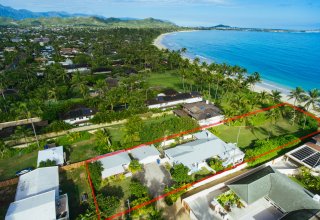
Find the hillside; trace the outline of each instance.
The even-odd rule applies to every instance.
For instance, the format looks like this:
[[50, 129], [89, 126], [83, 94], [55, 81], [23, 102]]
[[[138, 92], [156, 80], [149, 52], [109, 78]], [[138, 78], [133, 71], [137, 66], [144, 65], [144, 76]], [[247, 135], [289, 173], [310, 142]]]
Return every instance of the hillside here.
[[0, 26], [5, 26], [9, 25], [16, 26], [41, 26], [39, 25], [46, 26], [90, 26], [105, 27], [114, 28], [118, 27], [127, 28], [170, 28], [177, 27], [176, 25], [170, 22], [167, 22], [151, 18], [144, 19], [140, 20], [125, 20], [117, 18], [108, 18], [108, 19], [96, 17], [77, 17], [63, 18], [59, 17], [45, 18], [31, 18], [20, 20], [16, 20], [0, 17]]
[[68, 17], [81, 16], [85, 16], [87, 17], [89, 15], [81, 14], [71, 14], [64, 12], [53, 12], [55, 11], [47, 12], [33, 12], [28, 10], [22, 9], [18, 10], [10, 7], [4, 6], [0, 4], [0, 16], [16, 20], [22, 20], [27, 18], [31, 18], [50, 17]]

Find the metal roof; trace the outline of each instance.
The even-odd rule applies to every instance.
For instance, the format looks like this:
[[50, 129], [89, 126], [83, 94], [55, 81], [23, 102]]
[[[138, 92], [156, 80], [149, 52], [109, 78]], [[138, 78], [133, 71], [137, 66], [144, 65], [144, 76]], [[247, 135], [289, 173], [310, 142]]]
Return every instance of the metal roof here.
[[38, 153], [37, 166], [39, 166], [40, 162], [43, 161], [52, 160], [56, 161], [56, 165], [62, 165], [64, 162], [63, 146], [59, 146], [57, 147], [51, 148], [39, 151]]
[[50, 191], [55, 190], [58, 197], [59, 193], [59, 178], [58, 167], [55, 166], [51, 167], [39, 168], [23, 175], [19, 177], [19, 180], [16, 193], [15, 200], [16, 201], [23, 199], [42, 193]]
[[238, 148], [233, 144], [228, 144], [223, 141], [208, 131], [202, 131], [193, 135], [197, 138], [197, 140], [184, 144], [178, 146], [167, 150], [165, 150], [165, 154], [174, 160], [175, 163], [181, 163], [188, 167], [192, 171], [194, 164], [202, 162], [210, 158], [218, 156], [222, 159], [231, 163], [233, 162], [228, 159], [233, 158], [237, 158], [238, 156], [243, 157], [244, 153]]
[[139, 161], [144, 159], [150, 156], [159, 156], [160, 154], [160, 152], [153, 146], [155, 145], [145, 145], [147, 146], [142, 146], [134, 149], [130, 152], [134, 158], [138, 159]]
[[55, 202], [56, 198], [55, 189], [50, 191], [24, 199], [17, 201], [11, 203], [7, 211], [6, 215], [5, 220], [18, 220], [35, 219], [48, 220], [52, 220], [56, 219], [56, 206]]
[[131, 161], [131, 160], [127, 152], [122, 152], [114, 155], [108, 156], [98, 160], [101, 161], [101, 162], [104, 169], [102, 172], [102, 178], [104, 178], [121, 173], [125, 172], [124, 171], [123, 165], [128, 165]]

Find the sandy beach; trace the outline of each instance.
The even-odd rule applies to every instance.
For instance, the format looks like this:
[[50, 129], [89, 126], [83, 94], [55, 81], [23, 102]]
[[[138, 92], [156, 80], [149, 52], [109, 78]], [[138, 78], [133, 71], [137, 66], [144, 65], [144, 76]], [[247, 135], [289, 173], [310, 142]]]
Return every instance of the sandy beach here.
[[[262, 83], [257, 83], [256, 85], [252, 87], [252, 91], [260, 93], [260, 92], [264, 91], [268, 93], [271, 93], [272, 90], [276, 90], [280, 92], [281, 92], [282, 101], [285, 102], [292, 104], [294, 104], [294, 100], [289, 98], [290, 90], [290, 89], [279, 86], [272, 83], [267, 82], [265, 81], [260, 82]], [[162, 34], [160, 35], [154, 40], [153, 45], [160, 49], [171, 49], [166, 47], [162, 44], [162, 42], [163, 38], [167, 35], [174, 33], [178, 33], [176, 32], [170, 32], [168, 33]], [[312, 113], [318, 116], [319, 118], [320, 114], [320, 113], [315, 111], [309, 111]], [[188, 31], [178, 31], [181, 32], [186, 32], [197, 31], [195, 30], [192, 30]], [[188, 59], [192, 59], [189, 57], [184, 56], [184, 58]]]
[[162, 44], [162, 42], [163, 38], [167, 35], [174, 34], [172, 33], [185, 32], [193, 32], [198, 30], [187, 30], [185, 31], [178, 31], [165, 33], [160, 35], [154, 40], [153, 45], [157, 47], [157, 48], [161, 50], [162, 49], [170, 49], [166, 47]]

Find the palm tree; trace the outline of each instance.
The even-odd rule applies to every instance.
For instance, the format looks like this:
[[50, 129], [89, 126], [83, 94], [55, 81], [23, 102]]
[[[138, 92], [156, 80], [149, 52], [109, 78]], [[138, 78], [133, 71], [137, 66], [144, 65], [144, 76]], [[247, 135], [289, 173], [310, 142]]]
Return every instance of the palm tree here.
[[112, 143], [111, 142], [111, 136], [110, 131], [105, 128], [101, 128], [103, 129], [100, 129], [94, 133], [96, 139], [99, 145], [106, 146], [107, 146], [108, 150], [112, 150], [111, 147]]
[[[308, 112], [311, 106], [313, 109], [316, 109], [316, 105], [319, 101], [320, 103], [320, 91], [318, 89], [315, 89], [308, 91], [308, 93], [306, 97], [306, 102], [304, 107], [305, 107]], [[307, 116], [305, 113], [305, 119], [303, 128], [305, 128]]]
[[[299, 104], [302, 100], [304, 96], [304, 90], [300, 87], [296, 87], [295, 89], [290, 91], [289, 100], [292, 99], [294, 99], [294, 105], [295, 107], [297, 102]], [[294, 124], [294, 123], [296, 116], [296, 111], [297, 110], [293, 109], [293, 113], [294, 113], [292, 120], [293, 122], [293, 126]]]
[[20, 111], [20, 115], [23, 115], [25, 119], [26, 118], [29, 120], [27, 121], [31, 121], [33, 131], [37, 144], [38, 148], [40, 148], [40, 146], [37, 134], [36, 132], [34, 123], [32, 119], [32, 115], [28, 108], [26, 103], [20, 103], [19, 108]]
[[279, 103], [281, 100], [281, 92], [280, 92], [277, 90], [272, 90], [271, 93], [271, 97], [274, 103]]

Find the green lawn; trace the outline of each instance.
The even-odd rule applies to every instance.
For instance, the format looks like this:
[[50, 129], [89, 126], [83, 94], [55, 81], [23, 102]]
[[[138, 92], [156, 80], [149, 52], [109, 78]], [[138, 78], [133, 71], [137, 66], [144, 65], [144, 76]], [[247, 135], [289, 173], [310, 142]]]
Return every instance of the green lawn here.
[[128, 209], [127, 202], [127, 200], [131, 195], [129, 187], [131, 182], [131, 177], [128, 177], [122, 180], [117, 180], [102, 186], [100, 190], [102, 192], [107, 195], [111, 195], [120, 198], [120, 205], [118, 209], [117, 209], [115, 213], [117, 213], [125, 210]]
[[83, 193], [87, 193], [89, 198], [88, 201], [89, 203], [92, 202], [92, 196], [90, 187], [87, 178], [87, 174], [84, 166], [78, 168], [66, 171], [61, 172], [59, 173], [60, 179], [60, 189], [62, 190], [62, 194], [67, 193], [68, 195], [69, 205], [70, 215], [70, 219], [75, 219], [80, 213], [84, 212], [87, 207], [86, 204], [81, 204], [80, 201], [81, 196]]
[[36, 151], [31, 153], [20, 155], [16, 155], [10, 158], [2, 159], [0, 159], [0, 180], [4, 180], [14, 178], [15, 176], [16, 171], [29, 167], [36, 167], [37, 163], [37, 156], [38, 152]]
[[174, 74], [174, 71], [167, 71], [169, 72], [159, 73], [151, 73], [150, 76], [147, 81], [148, 83], [151, 87], [170, 88], [176, 89], [178, 91], [182, 91], [183, 87], [181, 78], [177, 75]]
[[73, 163], [81, 161], [86, 160], [99, 155], [99, 153], [95, 150], [95, 146], [94, 142], [95, 140], [96, 139], [92, 138], [91, 139], [78, 142], [73, 144], [69, 147], [67, 148], [69, 152], [69, 159], [70, 163]]
[[[268, 122], [262, 125], [253, 127], [241, 127], [240, 130], [239, 143], [239, 147], [244, 148], [248, 147], [256, 140], [260, 140], [268, 138], [269, 134], [271, 137], [278, 136], [288, 134], [305, 133], [301, 131], [297, 125], [293, 126], [288, 120], [284, 119], [279, 119], [275, 124]], [[219, 137], [226, 142], [235, 143], [237, 142], [237, 137], [239, 130], [239, 126], [220, 125], [213, 128], [215, 134]]]

